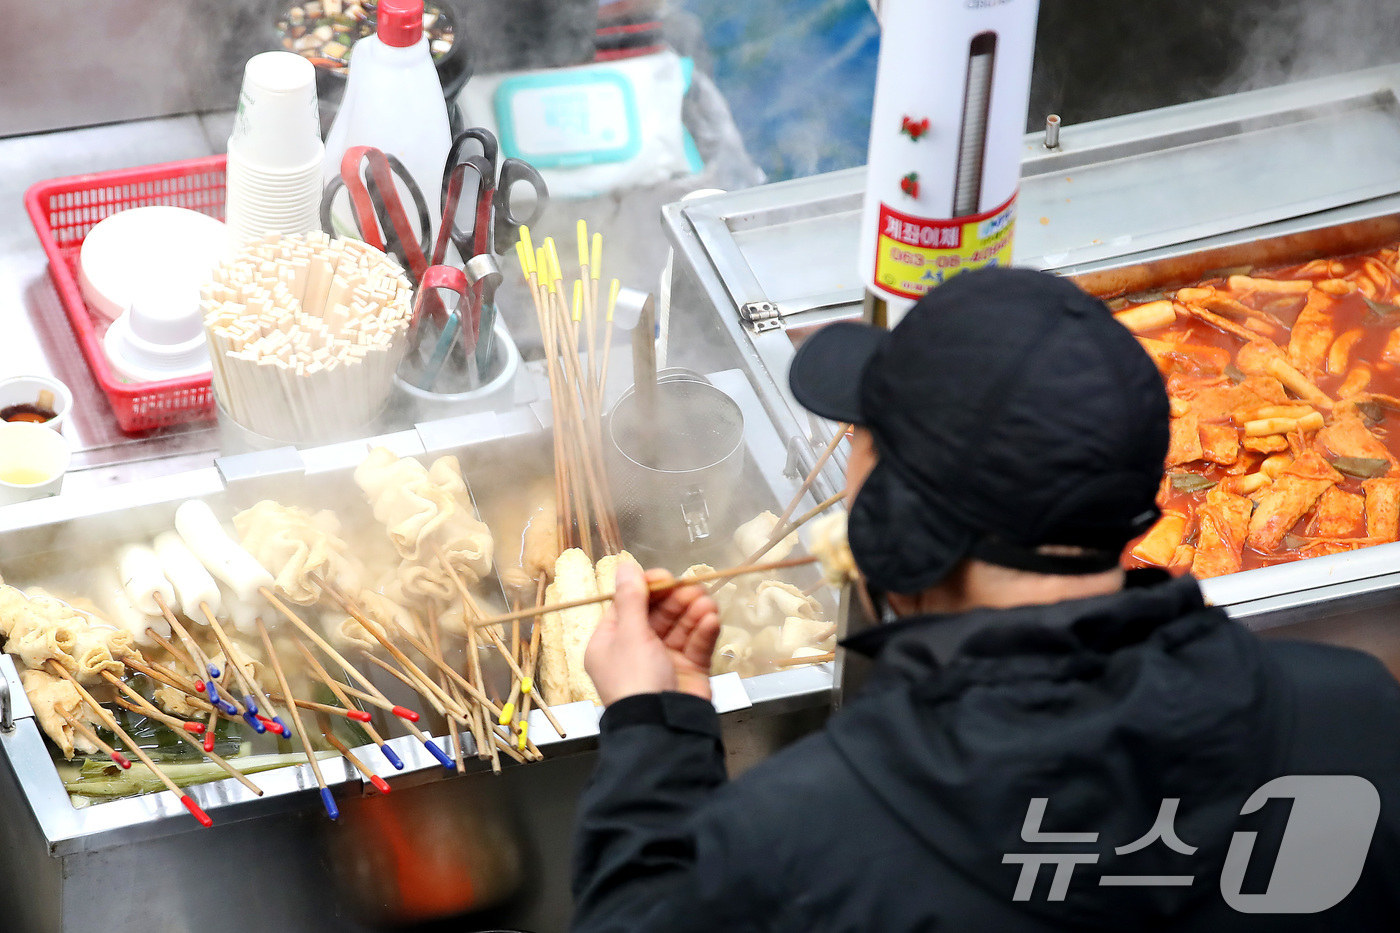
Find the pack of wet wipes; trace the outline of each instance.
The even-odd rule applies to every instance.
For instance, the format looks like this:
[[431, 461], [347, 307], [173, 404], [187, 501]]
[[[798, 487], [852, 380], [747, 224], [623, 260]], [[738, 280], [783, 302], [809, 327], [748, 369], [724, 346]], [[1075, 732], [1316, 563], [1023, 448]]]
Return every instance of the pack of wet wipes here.
[[682, 121], [682, 102], [691, 80], [692, 62], [668, 49], [644, 56], [569, 68], [475, 76], [464, 88], [458, 102], [468, 123], [492, 130], [500, 140], [502, 155], [527, 160], [544, 176], [553, 197], [587, 197], [625, 188], [649, 185], [699, 172], [704, 164]]

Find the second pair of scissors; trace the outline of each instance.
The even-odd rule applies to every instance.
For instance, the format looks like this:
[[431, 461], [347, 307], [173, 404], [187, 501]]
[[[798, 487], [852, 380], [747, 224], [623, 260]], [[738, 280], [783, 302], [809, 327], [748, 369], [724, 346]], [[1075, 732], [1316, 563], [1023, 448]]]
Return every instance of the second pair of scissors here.
[[[481, 254], [503, 254], [515, 244], [520, 226], [536, 224], [548, 201], [548, 186], [538, 171], [526, 161], [509, 157], [496, 166], [500, 148], [494, 134], [482, 127], [471, 127], [454, 138], [446, 161], [441, 189], [442, 223], [432, 254], [432, 265], [443, 262], [448, 241], [454, 243], [463, 263]], [[523, 195], [518, 186], [521, 182], [533, 189], [531, 195]], [[480, 153], [467, 154], [469, 147], [481, 149]], [[474, 176], [475, 188], [468, 188]]]

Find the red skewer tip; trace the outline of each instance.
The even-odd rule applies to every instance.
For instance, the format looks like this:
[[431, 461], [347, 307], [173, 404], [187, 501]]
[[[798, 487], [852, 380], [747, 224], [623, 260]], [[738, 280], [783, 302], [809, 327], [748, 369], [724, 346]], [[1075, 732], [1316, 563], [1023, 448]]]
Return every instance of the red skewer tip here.
[[364, 722], [366, 723], [371, 721], [371, 715], [367, 712], [359, 710], [352, 710], [348, 712], [348, 718], [358, 722]]
[[411, 722], [418, 722], [420, 717], [418, 713], [410, 709], [400, 706], [394, 706], [391, 711], [397, 716]]
[[275, 734], [290, 736], [290, 731], [280, 724], [271, 719], [258, 713], [257, 718], [265, 725], [267, 729]]
[[386, 795], [391, 793], [391, 787], [383, 778], [376, 775], [370, 775], [370, 781], [381, 793]]
[[181, 800], [186, 808], [198, 821], [203, 827], [208, 828], [213, 825], [213, 821], [203, 809], [189, 795], [182, 795]]
[[206, 686], [204, 680], [196, 680], [195, 684], [197, 692], [204, 693]]
[[193, 734], [199, 735], [204, 733], [206, 729], [205, 724], [197, 722], [185, 722], [183, 725], [184, 730]]
[[204, 736], [203, 749], [206, 753], [212, 753], [215, 746], [216, 736], [214, 732], [206, 731]]
[[131, 763], [127, 758], [119, 753], [115, 752], [111, 756], [113, 761], [123, 769], [130, 769]]

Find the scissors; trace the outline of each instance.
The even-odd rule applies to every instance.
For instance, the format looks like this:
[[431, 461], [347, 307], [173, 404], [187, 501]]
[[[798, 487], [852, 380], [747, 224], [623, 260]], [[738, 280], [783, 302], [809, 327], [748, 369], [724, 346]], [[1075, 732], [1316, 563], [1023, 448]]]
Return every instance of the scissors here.
[[[445, 164], [441, 193], [443, 224], [432, 253], [434, 265], [442, 261], [449, 241], [455, 244], [464, 263], [481, 254], [503, 255], [516, 243], [520, 226], [536, 224], [548, 201], [548, 187], [537, 170], [526, 161], [508, 157], [497, 166], [499, 146], [495, 135], [483, 127], [471, 127], [454, 138]], [[522, 182], [529, 184], [535, 193], [533, 207], [525, 217], [517, 213], [515, 186]], [[470, 213], [458, 210], [470, 175], [476, 179], [470, 202], [472, 206]], [[469, 142], [480, 146], [480, 154], [463, 155]], [[470, 227], [462, 226], [470, 216]]]
[[[396, 257], [409, 272], [414, 282], [420, 282], [428, 267], [427, 254], [431, 244], [431, 223], [425, 196], [400, 160], [373, 147], [359, 146], [348, 149], [341, 161], [340, 174], [331, 180], [324, 189], [320, 207], [321, 228], [331, 234], [335, 230], [332, 212], [333, 200], [343, 187], [347, 192], [354, 222], [364, 242]], [[404, 185], [413, 199], [417, 216], [416, 227], [408, 217], [398, 193], [396, 181]], [[366, 163], [367, 167], [362, 180], [361, 166]]]

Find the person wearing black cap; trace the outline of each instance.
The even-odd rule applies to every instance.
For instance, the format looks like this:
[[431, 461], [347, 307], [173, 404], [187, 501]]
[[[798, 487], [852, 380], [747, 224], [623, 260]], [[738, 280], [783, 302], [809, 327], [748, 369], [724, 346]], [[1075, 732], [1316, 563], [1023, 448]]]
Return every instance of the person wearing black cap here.
[[813, 334], [795, 355], [789, 379], [795, 399], [819, 415], [856, 424], [847, 476], [849, 543], [867, 586], [894, 619], [846, 639], [843, 647], [875, 659], [866, 688], [816, 732], [730, 782], [706, 676], [718, 626], [715, 604], [696, 586], [649, 601], [640, 573], [619, 569], [616, 600], [588, 647], [586, 666], [605, 703], [596, 773], [580, 803], [574, 864], [575, 931], [1012, 931], [1400, 930], [1400, 688], [1378, 660], [1343, 648], [1260, 640], [1205, 603], [1195, 579], [1118, 568], [1123, 547], [1153, 524], [1168, 442], [1168, 399], [1154, 363], [1102, 304], [1063, 279], [1025, 270], [988, 270], [960, 275], [926, 295], [892, 332], [840, 323]]

